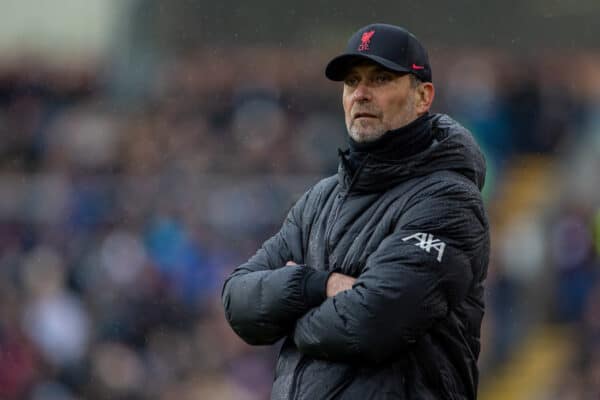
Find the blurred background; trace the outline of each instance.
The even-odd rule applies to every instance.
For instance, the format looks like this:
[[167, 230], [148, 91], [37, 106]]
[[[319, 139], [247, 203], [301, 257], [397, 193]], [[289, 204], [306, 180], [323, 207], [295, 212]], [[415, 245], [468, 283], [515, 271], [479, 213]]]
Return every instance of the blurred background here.
[[268, 400], [277, 347], [253, 348], [242, 343], [225, 324], [219, 295], [224, 277], [278, 229], [289, 207], [312, 184], [337, 170], [337, 148], [346, 146], [339, 84], [327, 81], [322, 73], [326, 61], [343, 49], [350, 34], [365, 23], [386, 22], [405, 26], [419, 36], [429, 50], [437, 93], [434, 110], [449, 114], [472, 130], [488, 157], [485, 199], [492, 223], [492, 256], [487, 283], [487, 309], [482, 339], [480, 399], [600, 399], [600, 41], [600, 2], [593, 0], [443, 1], [304, 1], [298, 2], [222, 0], [218, 2], [174, 0], [0, 0], [0, 398], [44, 400], [109, 399], [207, 399]]

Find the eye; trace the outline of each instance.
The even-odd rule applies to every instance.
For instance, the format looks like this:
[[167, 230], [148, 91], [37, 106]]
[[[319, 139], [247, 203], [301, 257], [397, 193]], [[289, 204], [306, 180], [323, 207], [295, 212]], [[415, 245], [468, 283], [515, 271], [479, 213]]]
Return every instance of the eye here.
[[344, 84], [348, 86], [353, 87], [357, 85], [358, 83], [358, 78], [354, 76], [350, 76], [344, 79]]
[[381, 73], [379, 73], [375, 75], [374, 81], [378, 84], [384, 84], [392, 80], [392, 78], [391, 74], [383, 72]]

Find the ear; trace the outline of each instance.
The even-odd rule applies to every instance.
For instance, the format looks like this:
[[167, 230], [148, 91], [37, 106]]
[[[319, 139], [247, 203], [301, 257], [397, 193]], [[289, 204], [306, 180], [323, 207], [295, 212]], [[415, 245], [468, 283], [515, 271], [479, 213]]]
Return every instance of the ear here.
[[422, 82], [417, 86], [416, 91], [416, 110], [418, 114], [426, 113], [430, 109], [434, 99], [435, 95], [435, 90], [434, 85], [430, 82]]

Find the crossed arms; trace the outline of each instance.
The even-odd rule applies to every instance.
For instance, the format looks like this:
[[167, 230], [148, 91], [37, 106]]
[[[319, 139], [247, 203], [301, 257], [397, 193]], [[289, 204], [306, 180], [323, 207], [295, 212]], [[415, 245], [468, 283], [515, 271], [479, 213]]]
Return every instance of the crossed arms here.
[[[325, 291], [327, 298], [334, 296], [342, 291], [351, 289], [356, 280], [357, 279], [350, 276], [335, 272], [334, 272], [327, 276]], [[292, 261], [288, 261], [285, 266], [300, 266]]]
[[[237, 334], [250, 344], [269, 344], [289, 335], [300, 351], [312, 357], [338, 362], [383, 362], [396, 356], [429, 330], [434, 323], [446, 317], [451, 310], [466, 297], [474, 277], [468, 254], [486, 231], [477, 214], [478, 201], [465, 201], [464, 192], [453, 196], [451, 190], [444, 190], [444, 197], [433, 195], [424, 197], [403, 213], [391, 234], [383, 239], [376, 250], [369, 256], [360, 276], [355, 278], [340, 274], [318, 271], [303, 265], [302, 220], [307, 194], [292, 208], [279, 232], [267, 241], [249, 261], [237, 268], [226, 281], [223, 290], [223, 301], [228, 321]], [[438, 254], [428, 253], [406, 238], [420, 232], [427, 232], [445, 243], [444, 257], [438, 262]]]

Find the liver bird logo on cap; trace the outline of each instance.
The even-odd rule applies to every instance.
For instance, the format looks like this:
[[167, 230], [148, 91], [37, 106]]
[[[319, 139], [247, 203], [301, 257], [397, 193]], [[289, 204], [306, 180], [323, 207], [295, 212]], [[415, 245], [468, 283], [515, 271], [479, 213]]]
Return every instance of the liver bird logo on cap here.
[[363, 33], [361, 39], [361, 43], [358, 48], [358, 51], [364, 51], [369, 50], [369, 45], [372, 38], [375, 32], [376, 31], [372, 30]]

